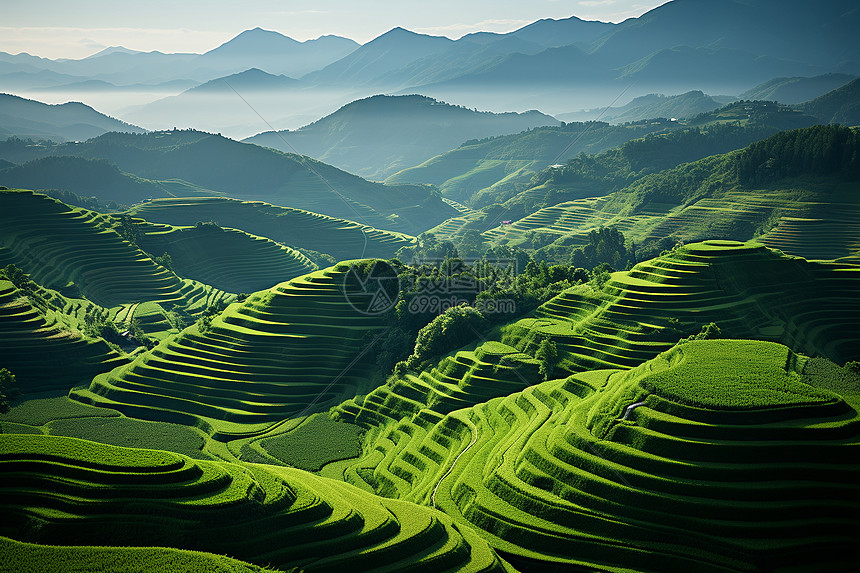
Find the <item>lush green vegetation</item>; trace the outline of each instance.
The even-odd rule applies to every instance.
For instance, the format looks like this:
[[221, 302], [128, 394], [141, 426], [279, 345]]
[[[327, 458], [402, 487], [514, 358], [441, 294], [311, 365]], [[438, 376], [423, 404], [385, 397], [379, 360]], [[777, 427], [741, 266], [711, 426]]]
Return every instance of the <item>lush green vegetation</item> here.
[[344, 294], [345, 277], [352, 267], [348, 261], [334, 267], [312, 273], [255, 293], [241, 303], [234, 303], [208, 323], [208, 328], [193, 324], [179, 335], [165, 340], [127, 365], [94, 378], [88, 390], [76, 389], [72, 394], [76, 399], [151, 419], [196, 425], [224, 440], [257, 433], [284, 419], [326, 409], [348, 397], [367, 391], [374, 368], [373, 357], [363, 343], [366, 333], [383, 329], [381, 318], [361, 312], [360, 301], [367, 303], [373, 294], [357, 291], [349, 300]]
[[211, 222], [224, 227], [238, 229], [296, 248], [308, 249], [332, 255], [339, 260], [366, 257], [390, 257], [399, 249], [414, 242], [413, 236], [391, 231], [385, 231], [357, 223], [351, 220], [339, 219], [303, 210], [273, 205], [261, 202], [250, 202], [217, 198], [170, 199], [147, 202], [132, 209], [129, 214], [149, 221], [179, 226], [195, 226], [199, 223]]
[[320, 413], [310, 417], [296, 429], [280, 435], [260, 440], [260, 447], [269, 455], [290, 466], [309, 471], [317, 472], [326, 464], [339, 460], [357, 457], [361, 453], [359, 435], [364, 431], [360, 427], [342, 422], [335, 422], [328, 415]]
[[858, 413], [835, 394], [806, 385], [802, 373], [806, 359], [775, 343], [727, 340], [699, 340], [680, 345], [631, 370], [595, 370], [540, 384], [441, 416], [424, 409], [402, 418], [380, 418], [389, 402], [366, 402], [355, 420], [373, 428], [364, 456], [345, 471], [349, 481], [367, 485], [382, 495], [437, 507], [477, 528], [509, 561], [527, 571], [562, 564], [600, 570], [675, 571], [742, 571], [765, 567], [789, 567], [796, 571], [847, 570], [853, 567], [853, 516], [860, 499], [857, 465], [845, 453], [859, 446]]
[[[103, 546], [168, 547], [218, 553], [261, 565], [317, 571], [348, 567], [371, 570], [408, 565], [419, 570], [458, 569], [472, 571], [507, 570], [479, 536], [468, 528], [457, 529], [450, 517], [438, 512], [397, 501], [377, 498], [352, 486], [293, 469], [256, 465], [241, 466], [224, 462], [194, 460], [178, 454], [161, 451], [123, 448], [64, 437], [4, 434], [0, 436], [0, 469], [5, 477], [0, 488], [0, 533], [22, 542], [36, 541], [45, 545], [81, 545], [96, 539]], [[106, 559], [105, 555], [92, 555], [92, 560]]]
[[4, 557], [4, 567], [12, 571], [25, 571], [33, 573], [55, 573], [59, 572], [80, 573], [95, 573], [101, 571], [129, 573], [143, 573], [154, 571], [169, 573], [188, 573], [194, 571], [205, 571], [215, 573], [278, 573], [275, 569], [258, 566], [212, 553], [173, 549], [164, 547], [146, 547], [60, 546], [20, 542], [6, 537], [0, 537], [0, 550]]

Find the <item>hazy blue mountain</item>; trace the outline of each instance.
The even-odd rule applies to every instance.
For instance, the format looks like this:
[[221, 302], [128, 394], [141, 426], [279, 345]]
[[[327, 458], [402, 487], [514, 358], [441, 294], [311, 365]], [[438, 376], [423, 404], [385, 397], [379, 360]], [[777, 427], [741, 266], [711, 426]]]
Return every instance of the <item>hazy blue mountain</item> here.
[[37, 101], [6, 94], [0, 94], [0, 139], [14, 136], [22, 138], [47, 139], [56, 141], [85, 140], [112, 131], [125, 131], [135, 133], [142, 133], [143, 129], [105, 115], [82, 103], [72, 102], [56, 105], [50, 105]]
[[814, 72], [815, 68], [811, 65], [735, 49], [720, 48], [679, 46], [660, 50], [619, 69], [621, 81], [634, 82], [641, 87], [679, 90], [684, 89], [699, 88], [714, 93], [738, 93], [746, 86], [758, 83], [776, 74], [785, 74]]
[[833, 73], [812, 77], [778, 77], [757, 86], [741, 94], [740, 99], [777, 101], [786, 104], [795, 104], [811, 100], [846, 84], [856, 77], [851, 75]]
[[714, 110], [726, 103], [725, 96], [715, 97], [706, 94], [698, 90], [694, 90], [686, 93], [672, 96], [667, 96], [660, 94], [650, 94], [635, 98], [626, 105], [607, 109], [601, 108], [554, 115], [558, 119], [564, 121], [584, 121], [600, 119], [613, 123], [621, 123], [654, 118], [688, 118], [696, 115]]
[[[14, 71], [6, 73], [0, 72], [0, 85], [2, 89], [7, 91], [18, 90], [27, 90], [35, 88], [44, 88], [85, 81], [100, 81], [98, 80], [89, 80], [85, 77], [59, 73], [44, 69], [36, 71]], [[0, 69], [2, 69], [2, 64], [0, 64]]]
[[124, 116], [134, 122], [153, 129], [169, 129], [173, 127], [202, 129], [220, 133], [233, 137], [244, 137], [267, 129], [267, 125], [256, 113], [273, 120], [280, 118], [283, 106], [288, 105], [292, 98], [313, 98], [312, 94], [304, 95], [308, 86], [302, 81], [280, 75], [273, 75], [254, 68], [245, 71], [209, 81], [184, 91], [178, 95], [171, 95], [142, 106], [127, 110]]
[[819, 66], [831, 67], [845, 60], [860, 61], [860, 44], [851, 40], [860, 21], [860, 13], [854, 0], [829, 0], [825, 2], [809, 2], [805, 0], [726, 0], [717, 2], [702, 0], [674, 0], [656, 8], [635, 19], [628, 20], [618, 26], [613, 33], [600, 42], [595, 54], [610, 65], [620, 66], [639, 59], [643, 55], [678, 46], [718, 48], [726, 48]]
[[456, 41], [445, 49], [414, 61], [398, 69], [381, 75], [375, 81], [381, 85], [402, 88], [429, 83], [442, 82], [462, 76], [480, 72], [494, 65], [508, 55], [516, 53], [534, 55], [544, 50], [544, 46], [509, 35], [484, 33], [466, 36]]
[[[323, 36], [315, 40], [300, 42], [279, 33], [256, 28], [244, 32], [218, 47], [203, 54], [148, 52], [139, 52], [122, 48], [109, 48], [85, 58], [76, 60], [52, 60], [26, 55], [13, 55], [0, 53], [0, 74], [46, 70], [75, 77], [75, 79], [98, 79], [119, 85], [136, 84], [156, 84], [178, 79], [202, 82], [255, 67], [276, 75], [299, 76], [341, 59], [359, 46], [355, 41], [336, 36]], [[33, 84], [25, 87], [43, 87], [48, 84]]]
[[243, 32], [220, 46], [203, 54], [198, 61], [199, 65], [220, 70], [242, 70], [250, 68], [257, 68], [273, 74], [297, 77], [322, 68], [344, 57], [358, 48], [359, 44], [350, 39], [332, 35], [322, 36], [317, 39], [300, 42], [277, 32], [265, 30], [258, 27]]
[[186, 90], [185, 95], [195, 95], [232, 92], [230, 86], [239, 91], [245, 90], [252, 91], [262, 91], [292, 89], [302, 86], [302, 81], [282, 75], [275, 75], [267, 73], [257, 68], [252, 68], [241, 72], [220, 78], [214, 79]]
[[397, 27], [365, 44], [347, 56], [314, 73], [309, 74], [303, 78], [308, 81], [323, 84], [341, 84], [348, 83], [357, 84], [370, 83], [383, 74], [393, 71], [421, 58], [440, 52], [452, 44], [453, 40], [445, 37], [422, 35]]
[[805, 113], [814, 116], [824, 123], [840, 123], [847, 126], [860, 126], [860, 77], [839, 88], [812, 100], [796, 106], [795, 107]]
[[119, 52], [129, 54], [142, 53], [141, 51], [129, 49], [122, 46], [110, 46], [112, 47], [107, 47], [89, 56], [85, 59], [91, 58], [95, 58], [110, 54]]
[[547, 48], [558, 47], [574, 44], [585, 46], [612, 32], [616, 28], [617, 24], [595, 21], [588, 21], [573, 16], [565, 19], [542, 19], [508, 34], [514, 37], [539, 44]]
[[272, 132], [261, 133], [244, 141], [291, 152], [290, 145], [300, 152], [350, 172], [372, 179], [382, 179], [404, 168], [415, 166], [434, 156], [454, 148], [466, 140], [515, 133], [539, 126], [558, 125], [558, 120], [537, 111], [521, 113], [502, 113], [478, 112], [418, 95], [402, 96], [387, 96], [379, 95], [350, 103], [332, 114], [296, 131]]

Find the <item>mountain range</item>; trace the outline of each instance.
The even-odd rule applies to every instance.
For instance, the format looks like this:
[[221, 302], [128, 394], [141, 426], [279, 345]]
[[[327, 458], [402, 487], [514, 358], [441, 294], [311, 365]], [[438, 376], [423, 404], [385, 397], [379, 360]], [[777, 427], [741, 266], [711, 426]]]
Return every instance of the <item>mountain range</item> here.
[[[201, 83], [255, 69], [276, 77], [281, 76], [302, 81], [302, 89], [285, 94], [282, 84], [267, 87], [281, 106], [246, 98], [256, 110], [220, 120], [221, 110], [214, 110], [207, 125], [186, 119], [187, 107], [161, 103], [139, 108], [165, 95], [177, 95], [182, 88], [155, 87], [144, 97], [132, 98], [127, 91], [98, 107], [153, 130], [188, 125], [242, 137], [264, 130], [257, 113], [277, 129], [294, 129], [334, 111], [353, 100], [377, 94], [419, 94], [466, 107], [498, 111], [538, 109], [554, 115], [605, 106], [616, 99], [623, 105], [636, 97], [652, 93], [677, 94], [697, 90], [710, 94], [737, 96], [775, 78], [813, 77], [828, 74], [860, 75], [860, 47], [852, 38], [860, 22], [860, 13], [852, 0], [831, 0], [819, 6], [796, 0], [781, 3], [774, 0], [672, 0], [642, 15], [617, 24], [584, 21], [577, 18], [539, 20], [510, 33], [471, 33], [457, 40], [395, 28], [362, 45], [345, 38], [330, 35], [301, 43], [273, 31], [254, 28], [203, 54], [170, 54], [114, 49], [80, 60], [50, 60], [22, 54], [0, 54], [0, 86], [11, 85], [19, 95], [29, 95], [33, 89], [53, 88], [59, 93], [71, 84], [78, 94], [93, 79], [122, 88], [130, 86], [167, 86], [174, 81]], [[225, 105], [244, 105], [233, 93], [226, 93]], [[89, 86], [103, 94], [110, 85]]]

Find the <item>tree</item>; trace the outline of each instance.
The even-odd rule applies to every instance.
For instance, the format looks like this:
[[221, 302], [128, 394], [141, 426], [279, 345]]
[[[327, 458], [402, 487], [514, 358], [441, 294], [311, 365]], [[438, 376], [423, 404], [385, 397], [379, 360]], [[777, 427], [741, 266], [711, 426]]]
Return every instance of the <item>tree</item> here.
[[5, 368], [0, 368], [0, 413], [8, 412], [9, 408], [9, 402], [12, 397], [18, 393], [15, 387], [16, 381], [15, 375]]
[[475, 338], [476, 332], [480, 333], [486, 324], [486, 320], [482, 313], [475, 308], [462, 304], [448, 309], [419, 330], [412, 355], [407, 360], [407, 367], [414, 370], [418, 368], [421, 363], [433, 357], [440, 356], [457, 348], [464, 345]]
[[558, 362], [558, 352], [556, 342], [547, 337], [542, 339], [535, 354], [535, 358], [540, 362], [539, 373], [545, 381], [549, 378]]

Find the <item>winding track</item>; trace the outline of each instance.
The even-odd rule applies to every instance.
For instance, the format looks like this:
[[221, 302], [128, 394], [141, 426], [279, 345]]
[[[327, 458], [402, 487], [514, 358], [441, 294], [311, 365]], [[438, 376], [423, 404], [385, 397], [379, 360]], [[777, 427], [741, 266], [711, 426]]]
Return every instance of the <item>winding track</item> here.
[[462, 420], [472, 429], [472, 438], [470, 442], [464, 450], [458, 454], [446, 472], [440, 478], [435, 485], [431, 495], [431, 504], [433, 508], [438, 509], [436, 506], [435, 497], [437, 490], [441, 483], [453, 470], [460, 457], [466, 453], [476, 442], [478, 438], [478, 434], [477, 427], [469, 420]]

